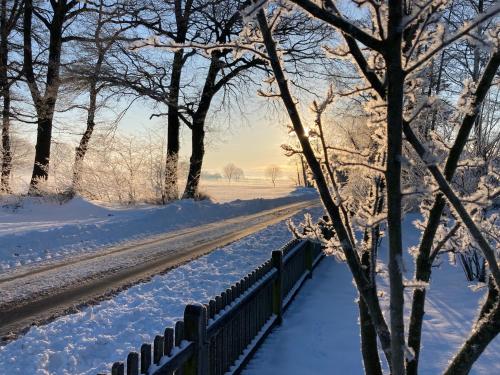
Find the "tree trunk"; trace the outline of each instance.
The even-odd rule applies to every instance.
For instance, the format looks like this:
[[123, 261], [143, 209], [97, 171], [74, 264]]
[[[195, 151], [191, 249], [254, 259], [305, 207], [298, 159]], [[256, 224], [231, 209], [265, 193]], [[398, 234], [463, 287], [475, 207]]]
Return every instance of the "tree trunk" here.
[[52, 118], [39, 118], [37, 122], [38, 125], [37, 130], [37, 134], [35, 150], [35, 157], [31, 180], [30, 184], [29, 195], [40, 195], [39, 183], [48, 179], [49, 166], [51, 146], [52, 122]]
[[301, 163], [302, 171], [304, 186], [305, 187], [310, 187], [309, 184], [307, 177], [306, 168], [304, 159], [302, 155], [300, 155], [300, 159]]
[[4, 98], [3, 103], [4, 104], [2, 112], [2, 163], [0, 189], [2, 192], [9, 193], [11, 192], [10, 183], [10, 177], [12, 166], [11, 144], [10, 137], [10, 91], [8, 87], [3, 94]]
[[10, 84], [8, 80], [8, 34], [9, 34], [7, 22], [7, 4], [6, 0], [2, 0], [1, 6], [0, 45], [0, 82], [1, 94], [3, 98], [2, 119], [2, 160], [0, 188], [0, 192], [10, 193], [10, 174], [12, 167], [12, 162], [10, 138], [10, 105], [11, 101], [10, 94]]
[[[360, 324], [361, 348], [365, 372], [366, 375], [382, 375], [383, 373], [381, 367], [378, 351], [377, 335], [366, 304], [362, 298], [359, 298], [358, 305], [360, 316]], [[366, 276], [371, 279], [370, 271], [372, 268], [370, 260], [372, 258], [367, 250], [365, 251], [361, 258], [362, 265], [364, 266]]]
[[[178, 199], [179, 198], [178, 185], [178, 158], [180, 146], [179, 136], [180, 128], [179, 110], [178, 106], [182, 71], [185, 61], [184, 50], [180, 49], [174, 53], [168, 99], [168, 111], [167, 152], [165, 164], [165, 178], [164, 191], [162, 195], [163, 203]], [[176, 43], [181, 44], [185, 43], [189, 26], [189, 21], [191, 16], [193, 0], [186, 0], [182, 9], [183, 0], [174, 0], [174, 10], [177, 29], [177, 34], [175, 40]]]
[[192, 135], [191, 139], [192, 141], [192, 151], [190, 159], [190, 165], [187, 182], [183, 196], [183, 199], [197, 198], [199, 194], [199, 184], [201, 175], [203, 159], [205, 151], [204, 146], [204, 139], [205, 135], [204, 126], [204, 118], [203, 121], [198, 120], [193, 123]]
[[87, 120], [86, 129], [80, 140], [78, 147], [76, 149], [75, 160], [73, 170], [73, 176], [72, 185], [73, 191], [77, 191], [80, 187], [83, 164], [91, 137], [94, 129], [95, 124], [95, 120], [97, 97], [96, 82], [92, 82], [90, 88], [89, 103], [89, 107], [87, 115]]
[[180, 146], [179, 136], [180, 128], [179, 111], [178, 106], [180, 85], [183, 63], [183, 50], [179, 50], [174, 53], [168, 100], [168, 112], [167, 151], [165, 169], [165, 182], [163, 196], [163, 203], [175, 200], [179, 198], [178, 185], [178, 157]]
[[[426, 283], [430, 281], [431, 271], [432, 265], [430, 259], [430, 254], [436, 233], [440, 223], [441, 215], [445, 206], [445, 199], [439, 192], [429, 214], [429, 218], [423, 234], [419, 248], [419, 252], [416, 261], [415, 279]], [[407, 362], [406, 366], [408, 375], [417, 375], [418, 371], [419, 356], [421, 347], [422, 324], [425, 311], [426, 289], [415, 289], [413, 293], [412, 305], [410, 319], [408, 338], [408, 346], [413, 349], [414, 355], [413, 360]]]
[[301, 145], [304, 155], [316, 181], [318, 192], [331, 220], [342, 247], [348, 265], [350, 269], [359, 292], [367, 306], [383, 350], [388, 362], [391, 363], [392, 354], [390, 348], [391, 337], [380, 307], [379, 301], [374, 294], [370, 293], [373, 288], [370, 284], [363, 272], [359, 258], [349, 238], [348, 232], [342, 221], [340, 211], [333, 201], [320, 164], [315, 155], [308, 138], [290, 91], [276, 49], [276, 47], [264, 13], [261, 9], [257, 14], [257, 18], [264, 42], [275, 77], [280, 90], [280, 95], [287, 110], [295, 132]]
[[38, 89], [35, 76], [33, 70], [33, 61], [31, 40], [32, 38], [32, 16], [33, 8], [32, 1], [26, 1], [24, 14], [24, 71], [28, 85], [30, 89], [37, 113], [37, 141], [35, 149], [35, 157], [29, 191], [30, 195], [40, 195], [39, 182], [48, 180], [50, 157], [52, 129], [53, 118], [60, 84], [59, 73], [60, 75], [62, 41], [63, 27], [67, 14], [71, 8], [67, 6], [66, 2], [61, 2], [52, 4], [54, 14], [52, 21], [48, 27], [50, 36], [49, 36], [48, 59], [45, 91], [42, 97]]
[[488, 281], [488, 292], [486, 300], [483, 305], [481, 309], [478, 317], [478, 321], [480, 321], [484, 318], [489, 314], [493, 312], [496, 304], [500, 303], [500, 296], [499, 292], [495, 287], [493, 278], [490, 274]]
[[[419, 251], [416, 263], [415, 279], [428, 282], [430, 278], [431, 270], [432, 265], [429, 258], [435, 235], [440, 224], [440, 219], [446, 203], [443, 193], [439, 193], [436, 198], [430, 211], [428, 220], [419, 247]], [[415, 290], [413, 298], [408, 341], [409, 346], [415, 353], [415, 357], [413, 361], [408, 361], [407, 364], [408, 375], [416, 375], [418, 371], [418, 363], [425, 303], [425, 291], [421, 291]], [[445, 177], [448, 182], [452, 181], [454, 175], [457, 168], [459, 159], [468, 139], [476, 119], [478, 112], [465, 115], [454, 143], [449, 153], [444, 170]], [[500, 52], [496, 52], [491, 57], [478, 84], [475, 95], [474, 104], [477, 107], [483, 103], [493, 79], [500, 65]]]
[[367, 375], [382, 375], [383, 373], [381, 367], [378, 351], [378, 346], [376, 330], [371, 320], [367, 306], [363, 299], [359, 297], [358, 305], [360, 316], [361, 348], [365, 373]]
[[218, 54], [214, 53], [211, 58], [211, 62], [207, 74], [198, 107], [193, 117], [192, 132], [192, 152], [190, 160], [190, 167], [186, 186], [183, 195], [183, 199], [198, 198], [198, 191], [202, 168], [203, 159], [205, 151], [204, 146], [204, 142], [205, 132], [204, 127], [206, 119], [212, 100], [216, 93], [215, 84], [220, 67]]
[[402, 31], [400, 27], [403, 15], [402, 2], [389, 0], [388, 37], [386, 55], [388, 88], [387, 93], [387, 164], [386, 168], [387, 196], [389, 244], [389, 260], [390, 302], [391, 348], [392, 359], [391, 370], [393, 375], [400, 375], [405, 373], [404, 351], [405, 346], [404, 305], [403, 266], [401, 217], [401, 170], [402, 148], [403, 102], [404, 75], [401, 62]]

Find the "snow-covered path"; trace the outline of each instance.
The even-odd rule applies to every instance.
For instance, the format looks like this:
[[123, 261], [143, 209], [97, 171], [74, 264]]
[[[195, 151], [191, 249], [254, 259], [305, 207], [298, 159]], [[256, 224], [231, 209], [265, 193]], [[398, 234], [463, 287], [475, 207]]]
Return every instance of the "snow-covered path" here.
[[354, 302], [357, 294], [351, 282], [351, 277], [347, 268], [344, 264], [339, 264], [331, 257], [326, 257], [314, 271], [313, 278], [305, 283], [300, 292], [285, 314], [283, 323], [270, 334], [242, 373], [246, 375], [295, 375], [362, 374], [362, 366], [358, 334], [357, 313]]
[[[346, 264], [337, 263], [333, 258], [327, 257], [314, 272], [314, 276], [303, 288], [284, 316], [283, 324], [270, 335], [247, 366], [244, 375], [284, 375], [363, 374], [359, 341], [358, 310], [355, 301], [357, 295]], [[435, 267], [426, 305], [426, 313], [423, 331], [423, 345], [420, 364], [420, 375], [436, 375], [442, 373], [448, 362], [467, 336], [478, 309], [478, 303], [484, 295], [484, 291], [474, 292], [468, 286], [460, 266], [455, 267], [448, 264], [448, 260], [444, 257], [439, 268]], [[497, 336], [473, 367], [471, 374], [480, 375], [500, 374], [500, 337]], [[409, 214], [405, 221], [404, 242], [405, 247], [418, 243], [419, 235], [410, 222], [417, 217]], [[406, 278], [412, 278], [412, 262], [408, 255], [406, 262]], [[387, 238], [383, 239], [380, 257], [385, 258]], [[381, 277], [380, 290], [387, 290], [386, 280]], [[411, 290], [406, 291], [406, 302], [411, 301]], [[389, 300], [383, 300], [383, 306], [387, 309]]]

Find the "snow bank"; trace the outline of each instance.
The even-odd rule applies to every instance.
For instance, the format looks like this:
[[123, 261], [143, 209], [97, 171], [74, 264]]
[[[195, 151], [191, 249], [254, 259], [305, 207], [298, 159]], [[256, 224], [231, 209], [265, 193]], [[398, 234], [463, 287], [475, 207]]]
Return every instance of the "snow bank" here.
[[[0, 348], [0, 371], [10, 375], [23, 374], [94, 374], [105, 371], [109, 372], [113, 361], [124, 360], [129, 351], [137, 351], [143, 342], [152, 342], [156, 335], [182, 317], [185, 305], [194, 302], [205, 302], [217, 295], [270, 257], [271, 251], [279, 248], [292, 237], [285, 222], [281, 222], [173, 270], [165, 274], [154, 277], [150, 282], [139, 284], [96, 306], [84, 308], [81, 312], [59, 318], [49, 324], [39, 327], [32, 327], [26, 335]], [[321, 210], [317, 208], [311, 211], [316, 216], [320, 216]], [[302, 218], [303, 214], [295, 215], [295, 220]]]
[[182, 200], [163, 206], [146, 206], [130, 208], [103, 207], [77, 197], [62, 205], [59, 201], [36, 198], [8, 199], [4, 198], [0, 211], [0, 270], [95, 250], [107, 246], [140, 239], [148, 236], [212, 222], [242, 215], [250, 214], [287, 204], [315, 198], [316, 194], [313, 189], [292, 191], [288, 196], [270, 199], [237, 200], [226, 203], [218, 203], [207, 201]]

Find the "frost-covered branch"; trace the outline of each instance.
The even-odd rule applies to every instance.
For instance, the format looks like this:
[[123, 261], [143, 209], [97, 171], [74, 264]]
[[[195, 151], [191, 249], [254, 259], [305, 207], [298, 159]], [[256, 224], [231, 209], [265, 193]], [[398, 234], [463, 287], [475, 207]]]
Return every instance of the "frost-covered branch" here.
[[440, 42], [438, 45], [434, 46], [427, 51], [420, 59], [406, 69], [406, 73], [408, 74], [413, 71], [420, 67], [432, 58], [435, 54], [448, 46], [453, 43], [462, 38], [483, 23], [492, 18], [496, 16], [500, 13], [500, 4], [494, 4], [487, 12], [482, 13], [473, 20], [464, 25], [463, 27], [454, 34]]
[[384, 47], [383, 41], [374, 37], [367, 32], [357, 27], [351, 22], [347, 20], [332, 9], [326, 8], [322, 8], [312, 1], [310, 0], [289, 0], [298, 5], [315, 17], [337, 28], [360, 42], [366, 46], [376, 51], [382, 52]]
[[305, 157], [314, 175], [321, 198], [330, 217], [347, 262], [352, 273], [358, 289], [370, 312], [370, 315], [380, 340], [382, 347], [387, 359], [391, 363], [390, 334], [381, 310], [379, 302], [369, 281], [364, 274], [354, 245], [349, 239], [348, 233], [342, 221], [338, 206], [333, 201], [320, 165], [314, 154], [292, 96], [289, 90], [272, 35], [268, 26], [264, 11], [260, 10], [257, 15], [257, 19], [270, 60], [271, 65], [279, 87], [282, 99], [287, 109], [296, 134], [302, 147]]
[[[427, 164], [427, 168], [434, 177], [440, 188], [440, 189], [457, 212], [464, 224], [468, 229], [475, 240], [481, 249], [490, 266], [491, 272], [495, 280], [497, 287], [500, 288], [500, 271], [498, 261], [495, 252], [491, 246], [481, 233], [479, 229], [463, 205], [460, 199], [453, 190], [437, 166]], [[408, 141], [413, 147], [419, 156], [423, 159], [428, 152], [415, 135], [407, 123], [405, 123], [404, 128], [405, 135]]]

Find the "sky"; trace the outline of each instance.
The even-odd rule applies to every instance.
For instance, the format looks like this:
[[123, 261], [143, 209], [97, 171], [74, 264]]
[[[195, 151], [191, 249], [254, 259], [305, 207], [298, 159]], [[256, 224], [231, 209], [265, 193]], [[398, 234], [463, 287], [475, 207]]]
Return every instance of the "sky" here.
[[[287, 132], [286, 123], [277, 111], [272, 109], [265, 99], [249, 97], [244, 113], [233, 113], [229, 119], [226, 111], [210, 120], [208, 125], [211, 130], [207, 134], [206, 149], [203, 170], [212, 173], [221, 173], [224, 166], [229, 163], [233, 163], [238, 167], [242, 168], [247, 178], [265, 178], [265, 169], [270, 165], [279, 165], [283, 171], [281, 178], [286, 178], [294, 173], [295, 168], [290, 159], [285, 156], [280, 146], [292, 138]], [[118, 131], [133, 135], [139, 133], [145, 129], [161, 129], [166, 132], [166, 118], [158, 118], [148, 119], [153, 111], [143, 104], [135, 104], [120, 123]], [[190, 130], [184, 125], [181, 134], [181, 159], [188, 160], [190, 155]]]

